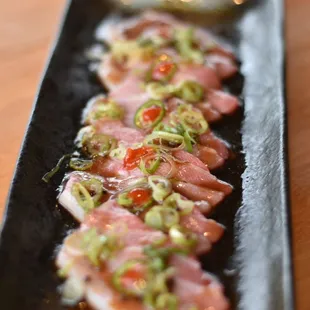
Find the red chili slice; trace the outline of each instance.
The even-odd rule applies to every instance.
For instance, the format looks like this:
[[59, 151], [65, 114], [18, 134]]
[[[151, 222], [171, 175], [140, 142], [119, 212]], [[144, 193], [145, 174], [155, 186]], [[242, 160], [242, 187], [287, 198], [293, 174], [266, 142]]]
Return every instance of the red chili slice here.
[[150, 190], [141, 188], [136, 188], [138, 189], [134, 189], [128, 193], [128, 197], [133, 201], [135, 205], [143, 205], [149, 202], [151, 195]]
[[139, 148], [135, 149], [128, 148], [124, 159], [124, 168], [128, 170], [132, 170], [132, 169], [136, 168], [140, 161], [142, 157], [146, 155], [150, 155], [155, 153], [153, 149], [154, 148], [144, 146], [144, 147]]
[[157, 106], [153, 106], [144, 110], [142, 115], [143, 119], [143, 121], [147, 123], [148, 122], [154, 122], [160, 115], [162, 110], [161, 107]]
[[153, 67], [152, 76], [153, 80], [161, 81], [162, 80], [168, 79], [172, 76], [176, 69], [176, 68], [175, 64], [171, 61], [162, 61], [157, 64], [156, 64], [154, 68]]

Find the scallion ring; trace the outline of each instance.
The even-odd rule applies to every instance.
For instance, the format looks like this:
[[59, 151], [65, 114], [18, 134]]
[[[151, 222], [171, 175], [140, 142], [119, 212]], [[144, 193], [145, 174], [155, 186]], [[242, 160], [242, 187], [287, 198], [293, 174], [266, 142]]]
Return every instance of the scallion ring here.
[[81, 241], [81, 246], [84, 252], [92, 264], [96, 266], [99, 266], [101, 259], [100, 260], [102, 251], [104, 251], [108, 240], [106, 236], [98, 234], [95, 228], [91, 229], [90, 229], [84, 233], [83, 239]]
[[149, 176], [148, 181], [149, 184], [152, 189], [152, 196], [154, 200], [160, 203], [163, 202], [166, 197], [170, 194], [172, 190], [172, 186], [170, 181], [166, 178], [159, 176]]
[[70, 168], [76, 170], [80, 171], [84, 171], [90, 169], [92, 167], [93, 163], [93, 161], [91, 160], [87, 160], [76, 158], [72, 158], [69, 163]]
[[170, 84], [166, 85], [161, 84], [163, 83], [157, 82], [151, 82], [146, 85], [146, 92], [149, 94], [152, 99], [162, 100], [167, 98], [174, 94], [175, 90], [176, 92], [176, 88], [175, 86]]
[[194, 38], [194, 28], [192, 27], [183, 28], [175, 30], [175, 37], [176, 47], [182, 57], [186, 60], [201, 64], [204, 63], [204, 56], [203, 52], [196, 48], [194, 48], [195, 39]]
[[104, 100], [104, 101], [96, 103], [93, 108], [91, 112], [89, 114], [87, 118], [87, 120], [91, 122], [94, 121], [104, 118], [108, 118], [114, 120], [122, 119], [124, 115], [124, 111], [123, 108], [113, 101], [109, 100]]
[[86, 141], [85, 142], [85, 148], [87, 152], [88, 153], [93, 156], [100, 155], [100, 156], [104, 156], [107, 154], [117, 146], [117, 142], [114, 138], [104, 134], [94, 134]]
[[169, 293], [162, 293], [164, 294], [160, 294], [156, 299], [155, 308], [161, 310], [177, 310], [178, 308], [178, 300], [176, 296], [176, 295]]
[[187, 200], [183, 199], [179, 193], [173, 193], [164, 200], [164, 206], [170, 207], [172, 208], [176, 208], [179, 212], [181, 216], [190, 214], [193, 210], [194, 206], [194, 202], [190, 200]]
[[198, 83], [194, 81], [188, 80], [183, 82], [176, 88], [175, 95], [180, 98], [191, 103], [197, 103], [201, 101], [203, 99], [204, 95], [204, 90], [202, 86]]
[[192, 249], [197, 243], [197, 236], [193, 233], [187, 230], [179, 225], [173, 225], [169, 230], [169, 235], [172, 242], [176, 245], [184, 248], [188, 250]]
[[152, 155], [153, 156], [148, 156], [144, 158], [141, 158], [139, 165], [140, 170], [146, 175], [154, 174], [158, 168], [160, 164], [161, 160], [158, 154], [154, 156]]
[[[145, 137], [144, 143], [147, 145], [159, 145], [164, 149], [175, 149], [173, 150], [179, 149], [183, 149], [185, 146], [184, 138], [182, 135], [164, 132], [165, 131], [154, 131], [153, 133]], [[158, 142], [158, 144], [155, 143]]]
[[79, 182], [74, 183], [71, 190], [73, 195], [77, 201], [80, 206], [86, 211], [84, 212], [88, 212], [95, 208], [96, 206], [99, 202], [102, 195], [103, 191], [102, 183], [98, 180], [94, 178], [90, 179]]
[[179, 223], [180, 218], [178, 213], [175, 209], [167, 207], [157, 206], [155, 206], [152, 208], [146, 213], [145, 218], [145, 223], [149, 226], [153, 228], [165, 231], [178, 223]]

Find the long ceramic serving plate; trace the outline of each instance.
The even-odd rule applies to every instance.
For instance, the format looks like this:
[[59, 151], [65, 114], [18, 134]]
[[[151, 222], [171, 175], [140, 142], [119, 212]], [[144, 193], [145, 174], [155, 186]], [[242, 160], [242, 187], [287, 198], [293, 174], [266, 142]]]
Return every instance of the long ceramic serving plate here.
[[[240, 75], [227, 82], [228, 90], [241, 97], [244, 107], [232, 116], [226, 118], [213, 129], [232, 145], [236, 155], [216, 175], [232, 184], [235, 189], [232, 195], [218, 208], [213, 217], [226, 226], [227, 231], [224, 237], [211, 253], [202, 258], [203, 268], [220, 278], [225, 286], [226, 294], [231, 301], [233, 309], [252, 310], [293, 310], [292, 273], [290, 247], [289, 211], [287, 198], [285, 97], [284, 92], [284, 56], [282, 26], [282, 0], [263, 0], [247, 8], [237, 19], [217, 27], [220, 36], [229, 41], [240, 59]], [[76, 225], [70, 216], [56, 206], [56, 190], [66, 170], [62, 170], [47, 184], [42, 181], [42, 175], [52, 167], [62, 155], [72, 152], [74, 137], [80, 126], [81, 111], [87, 100], [103, 90], [96, 78], [89, 70], [89, 64], [84, 51], [94, 43], [94, 32], [99, 23], [113, 11], [106, 1], [94, 0], [71, 0], [68, 5], [63, 24], [39, 91], [11, 188], [1, 237], [0, 252], [0, 290], [1, 310], [35, 310], [62, 309], [57, 288], [59, 284], [54, 265], [55, 251], [68, 231]]]

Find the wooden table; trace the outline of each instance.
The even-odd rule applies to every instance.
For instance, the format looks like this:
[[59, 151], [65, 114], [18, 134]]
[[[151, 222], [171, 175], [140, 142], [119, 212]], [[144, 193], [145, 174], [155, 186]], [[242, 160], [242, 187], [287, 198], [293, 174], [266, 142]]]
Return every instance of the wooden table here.
[[[26, 126], [41, 73], [47, 57], [48, 49], [58, 25], [58, 20], [64, 6], [65, 0], [30, 0], [24, 1], [12, 0], [10, 1], [0, 1], [0, 81], [1, 88], [0, 99], [0, 143], [1, 147], [0, 158], [1, 167], [0, 174], [0, 215], [3, 208], [17, 157]], [[288, 70], [287, 88], [288, 98], [290, 174], [293, 224], [295, 278], [297, 297], [297, 310], [310, 310], [310, 197], [309, 193], [310, 185], [310, 72], [310, 0], [287, 0], [287, 17], [286, 21]]]

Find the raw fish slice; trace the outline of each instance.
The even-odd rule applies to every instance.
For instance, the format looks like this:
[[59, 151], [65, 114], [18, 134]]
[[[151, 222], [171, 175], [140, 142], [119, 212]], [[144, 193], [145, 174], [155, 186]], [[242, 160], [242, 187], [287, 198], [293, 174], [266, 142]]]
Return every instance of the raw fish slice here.
[[[177, 181], [173, 181], [173, 189], [186, 197], [191, 200], [196, 201], [207, 201], [212, 208], [222, 202], [225, 197], [225, 196], [224, 192], [218, 191], [203, 187], [193, 184], [185, 182]], [[203, 206], [202, 212], [205, 213], [203, 210], [205, 209], [205, 206]], [[209, 211], [209, 208], [207, 208], [207, 211]]]
[[102, 233], [108, 234], [118, 232], [122, 242], [126, 246], [131, 246], [152, 244], [163, 239], [164, 235], [162, 232], [154, 230], [148, 227], [143, 221], [133, 214], [125, 209], [117, 205], [117, 204], [114, 200], [110, 200], [93, 211], [86, 217], [82, 227], [97, 228]]
[[217, 154], [223, 158], [226, 159], [230, 158], [229, 157], [229, 148], [226, 142], [218, 137], [213, 133], [210, 131], [207, 132], [199, 136], [199, 142], [200, 144], [211, 148], [215, 150], [216, 150]]
[[229, 304], [224, 294], [223, 286], [214, 278], [207, 273], [202, 271], [200, 264], [197, 260], [191, 257], [187, 257], [178, 255], [174, 255], [169, 263], [175, 268], [177, 276], [173, 290], [180, 300], [180, 305], [179, 310], [188, 310], [191, 306], [196, 306], [198, 310], [212, 309], [219, 310], [229, 310]]
[[225, 160], [224, 158], [219, 155], [215, 149], [205, 146], [198, 144], [197, 144], [193, 146], [193, 155], [197, 156], [201, 161], [207, 165], [210, 170], [212, 170], [220, 167], [224, 164]]
[[131, 145], [143, 142], [144, 138], [144, 134], [140, 131], [136, 129], [127, 127], [123, 124], [123, 122], [116, 120], [115, 121], [111, 120], [104, 120], [102, 121], [97, 121], [95, 125], [94, 126], [96, 130], [97, 133], [101, 133], [113, 137], [117, 140], [118, 140], [119, 145], [121, 143], [126, 146], [131, 146]]
[[220, 224], [214, 221], [215, 220], [208, 219], [203, 215], [198, 207], [194, 207], [193, 212], [188, 215], [181, 217], [181, 225], [185, 227], [189, 230], [195, 233], [203, 239], [208, 239], [211, 243], [215, 243], [220, 240], [224, 232], [224, 227]]
[[219, 180], [207, 170], [197, 166], [190, 163], [176, 163], [176, 167], [171, 172], [171, 166], [167, 163], [161, 163], [156, 173], [157, 174], [164, 176], [170, 175], [171, 178], [181, 181], [186, 182], [218, 191], [220, 191], [227, 195], [231, 193], [232, 189], [232, 186], [225, 182]]
[[193, 65], [180, 65], [172, 80], [172, 84], [178, 85], [187, 80], [194, 81], [198, 83], [204, 87], [205, 91], [212, 89], [221, 89], [221, 83], [214, 69], [206, 66], [191, 64]]
[[226, 79], [231, 77], [235, 75], [238, 71], [238, 67], [235, 62], [231, 57], [225, 56], [215, 52], [211, 52], [206, 56], [206, 60], [207, 64], [215, 70], [220, 79]]
[[218, 111], [222, 114], [226, 115], [227, 114], [231, 114], [236, 111], [239, 107], [240, 106], [238, 98], [235, 96], [227, 93], [223, 91], [211, 89], [207, 94], [207, 100], [210, 104], [212, 106]]

